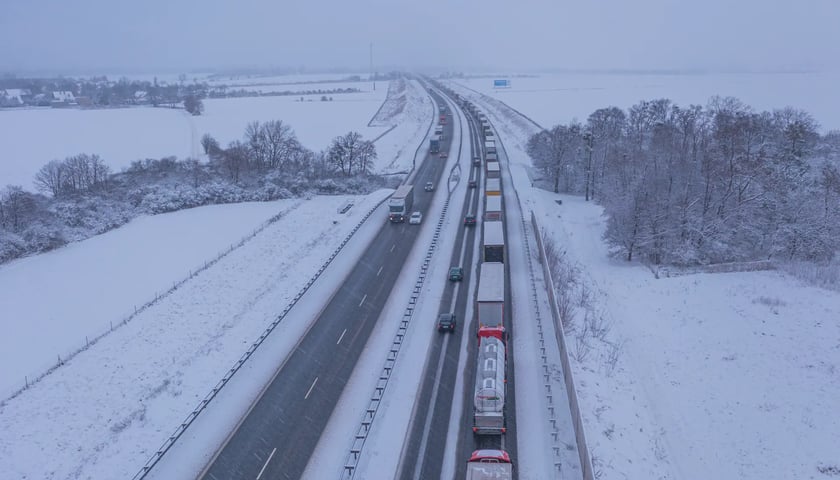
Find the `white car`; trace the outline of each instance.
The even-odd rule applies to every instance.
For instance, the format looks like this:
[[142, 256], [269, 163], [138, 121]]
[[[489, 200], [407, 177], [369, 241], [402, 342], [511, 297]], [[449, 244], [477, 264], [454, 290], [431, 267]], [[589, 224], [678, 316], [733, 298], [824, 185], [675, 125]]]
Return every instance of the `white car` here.
[[422, 213], [417, 211], [416, 211], [411, 214], [409, 221], [409, 224], [420, 224], [422, 220]]

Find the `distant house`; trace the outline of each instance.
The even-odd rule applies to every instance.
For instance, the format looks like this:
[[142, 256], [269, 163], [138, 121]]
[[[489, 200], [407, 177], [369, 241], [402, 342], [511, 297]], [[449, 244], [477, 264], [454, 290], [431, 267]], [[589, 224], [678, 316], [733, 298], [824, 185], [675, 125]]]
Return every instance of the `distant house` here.
[[16, 107], [21, 106], [31, 101], [32, 97], [31, 92], [27, 89], [7, 89], [5, 90], [0, 90], [0, 107]]
[[34, 96], [33, 99], [33, 103], [37, 106], [49, 106], [51, 103], [51, 98], [53, 97], [46, 94], [41, 93]]
[[55, 91], [50, 93], [52, 94], [51, 102], [51, 106], [61, 106], [74, 105], [77, 103], [75, 98], [72, 92], [68, 91]]
[[91, 98], [87, 96], [79, 96], [75, 98], [77, 104], [82, 107], [89, 107], [93, 106], [93, 103]]

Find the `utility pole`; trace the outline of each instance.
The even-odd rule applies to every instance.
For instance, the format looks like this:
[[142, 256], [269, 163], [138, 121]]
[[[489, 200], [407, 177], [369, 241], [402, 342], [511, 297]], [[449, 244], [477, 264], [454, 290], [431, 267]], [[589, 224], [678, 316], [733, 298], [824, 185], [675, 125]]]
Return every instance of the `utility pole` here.
[[373, 80], [373, 89], [375, 92], [376, 88], [376, 84], [375, 77], [373, 69], [373, 44], [371, 41], [370, 46], [370, 71], [371, 77]]
[[[594, 173], [592, 170], [592, 156], [595, 138], [591, 130], [587, 129], [582, 136], [585, 143], [585, 147], [587, 152], [586, 172], [585, 200], [588, 202], [592, 197], [594, 200]], [[590, 183], [592, 186], [591, 190], [592, 195], [590, 197]]]

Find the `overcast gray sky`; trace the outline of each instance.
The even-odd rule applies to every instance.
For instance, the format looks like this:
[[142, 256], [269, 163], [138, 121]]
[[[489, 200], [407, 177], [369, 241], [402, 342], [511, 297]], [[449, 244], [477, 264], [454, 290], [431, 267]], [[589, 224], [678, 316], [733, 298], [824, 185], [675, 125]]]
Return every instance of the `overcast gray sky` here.
[[565, 68], [576, 69], [840, 70], [840, 0], [562, 0], [430, 0], [409, 2], [398, 0], [150, 0], [135, 3], [118, 0], [8, 0], [0, 13], [0, 71], [16, 72], [38, 70], [67, 73], [120, 70], [142, 71], [237, 67], [367, 67], [369, 43], [374, 42], [375, 64], [410, 68], [525, 69]]

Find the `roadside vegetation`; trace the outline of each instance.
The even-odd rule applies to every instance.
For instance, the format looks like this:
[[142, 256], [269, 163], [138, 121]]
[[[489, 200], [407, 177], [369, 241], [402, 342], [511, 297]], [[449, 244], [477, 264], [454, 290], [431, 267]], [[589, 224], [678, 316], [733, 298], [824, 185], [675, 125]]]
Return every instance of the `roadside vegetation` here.
[[301, 145], [291, 127], [280, 120], [249, 124], [242, 139], [223, 147], [212, 137], [206, 134], [201, 141], [208, 161], [170, 157], [138, 160], [122, 172], [112, 173], [102, 158], [94, 154], [81, 154], [50, 162], [41, 168], [34, 180], [37, 192], [31, 192], [18, 185], [10, 185], [0, 190], [0, 263], [31, 254], [52, 250], [69, 242], [84, 239], [120, 226], [139, 215], [163, 213], [205, 205], [251, 201], [265, 201], [319, 194], [363, 194], [389, 185], [388, 180], [371, 172], [377, 154], [374, 144], [355, 131], [336, 137], [324, 151], [314, 152]]
[[685, 267], [733, 262], [806, 262], [830, 267], [840, 249], [840, 131], [819, 134], [817, 122], [806, 112], [790, 108], [758, 113], [735, 98], [713, 97], [706, 107], [692, 105], [683, 108], [666, 99], [640, 102], [626, 111], [613, 107], [600, 109], [591, 114], [585, 123], [559, 125], [531, 136], [527, 149], [542, 177], [541, 184], [555, 192], [578, 194], [603, 205], [607, 219], [606, 238], [617, 256], [655, 266], [666, 265]]

